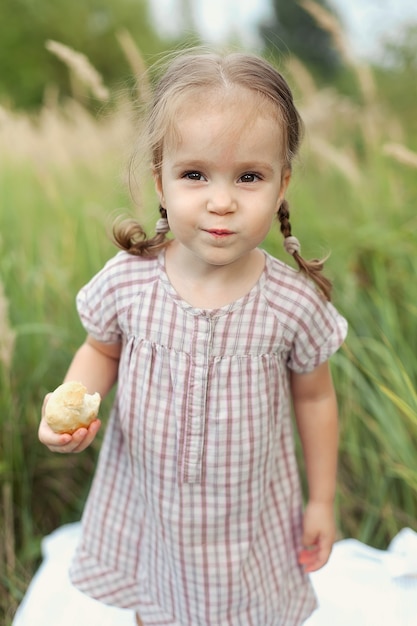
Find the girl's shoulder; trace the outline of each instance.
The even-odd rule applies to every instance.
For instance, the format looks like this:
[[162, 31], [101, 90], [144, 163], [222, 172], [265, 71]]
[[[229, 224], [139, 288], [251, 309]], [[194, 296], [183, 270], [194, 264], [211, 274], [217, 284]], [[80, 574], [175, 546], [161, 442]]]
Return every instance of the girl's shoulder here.
[[137, 288], [141, 283], [146, 284], [157, 279], [160, 274], [160, 262], [159, 257], [146, 257], [130, 254], [125, 251], [120, 251], [107, 261], [101, 270], [97, 273], [93, 279], [102, 282], [106, 282], [111, 286], [134, 284]]
[[76, 302], [79, 315], [87, 332], [100, 341], [107, 342], [119, 342], [122, 335], [120, 324], [120, 315], [129, 308], [133, 300], [146, 290], [150, 283], [155, 282], [159, 274], [159, 258], [134, 256], [122, 250], [111, 258], [97, 274], [85, 285], [81, 288], [76, 297]]
[[284, 338], [291, 347], [291, 353], [287, 363], [290, 368], [300, 372], [307, 372], [329, 358], [342, 345], [347, 333], [347, 322], [334, 306], [319, 291], [315, 284], [301, 272], [290, 267], [281, 261], [268, 255], [266, 265], [266, 278], [264, 292], [269, 309], [284, 329]]
[[280, 260], [266, 253], [266, 278], [263, 291], [269, 306], [282, 319], [287, 318], [292, 323], [298, 321], [330, 316], [335, 319], [343, 319], [334, 306], [321, 293], [313, 281], [302, 272], [289, 266]]
[[265, 292], [266, 296], [271, 298], [272, 302], [282, 301], [291, 304], [297, 302], [301, 303], [306, 300], [323, 302], [323, 299], [313, 282], [299, 270], [291, 267], [282, 261], [266, 253], [266, 269]]
[[122, 268], [126, 270], [135, 272], [144, 273], [155, 271], [159, 264], [159, 255], [153, 256], [143, 256], [132, 254], [124, 250], [120, 250], [104, 264], [103, 269]]

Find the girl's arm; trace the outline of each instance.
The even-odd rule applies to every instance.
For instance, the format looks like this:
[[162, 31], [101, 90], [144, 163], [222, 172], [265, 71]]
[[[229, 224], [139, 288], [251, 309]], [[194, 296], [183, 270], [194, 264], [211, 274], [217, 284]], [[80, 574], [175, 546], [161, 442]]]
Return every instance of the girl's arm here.
[[309, 493], [307, 505], [304, 514], [303, 542], [304, 548], [298, 557], [306, 572], [316, 571], [326, 563], [330, 555], [336, 532], [334, 513], [334, 502], [336, 486], [338, 446], [338, 413], [336, 396], [328, 364], [324, 363], [308, 374], [291, 373], [291, 387], [295, 416], [304, 455]]
[[[99, 392], [102, 398], [106, 396], [116, 382], [121, 349], [121, 344], [106, 344], [99, 342], [88, 335], [86, 340], [76, 353], [63, 382], [73, 380], [82, 382], [90, 393]], [[42, 417], [38, 433], [40, 441], [48, 447], [51, 451], [65, 453], [80, 452], [89, 446], [95, 437], [101, 425], [100, 420], [96, 420], [87, 428], [80, 428], [71, 435], [67, 434], [57, 434], [52, 431], [44, 418], [44, 410], [49, 397], [49, 393], [45, 398], [42, 409]]]

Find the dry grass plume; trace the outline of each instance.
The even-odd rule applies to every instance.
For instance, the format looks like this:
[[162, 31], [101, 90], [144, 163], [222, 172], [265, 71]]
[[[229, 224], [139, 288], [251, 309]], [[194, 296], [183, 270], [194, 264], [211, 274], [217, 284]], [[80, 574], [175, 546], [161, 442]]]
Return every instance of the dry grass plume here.
[[107, 101], [109, 98], [109, 91], [103, 83], [101, 75], [98, 72], [92, 65], [86, 56], [59, 42], [48, 40], [45, 47], [58, 58], [63, 61], [79, 80], [83, 84], [90, 89], [91, 93], [100, 101]]
[[417, 168], [417, 153], [411, 150], [405, 146], [401, 144], [397, 143], [386, 143], [383, 147], [383, 154], [384, 154], [403, 164], [413, 168]]

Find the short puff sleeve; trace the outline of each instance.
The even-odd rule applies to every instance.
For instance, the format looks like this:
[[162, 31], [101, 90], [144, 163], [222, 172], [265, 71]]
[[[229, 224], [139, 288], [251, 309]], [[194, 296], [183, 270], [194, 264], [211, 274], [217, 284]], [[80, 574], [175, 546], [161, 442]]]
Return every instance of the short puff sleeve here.
[[308, 373], [329, 359], [341, 346], [347, 336], [347, 322], [330, 302], [325, 301], [318, 295], [314, 299], [310, 297], [303, 308], [303, 313], [297, 321], [297, 329], [293, 337], [292, 345], [288, 357], [287, 364], [289, 368], [298, 373]]
[[98, 341], [105, 343], [117, 343], [121, 341], [122, 335], [118, 322], [117, 279], [116, 281], [117, 266], [112, 258], [103, 268], [100, 272], [93, 277], [89, 283], [82, 287], [76, 297], [76, 303], [77, 309], [81, 322], [88, 334]]

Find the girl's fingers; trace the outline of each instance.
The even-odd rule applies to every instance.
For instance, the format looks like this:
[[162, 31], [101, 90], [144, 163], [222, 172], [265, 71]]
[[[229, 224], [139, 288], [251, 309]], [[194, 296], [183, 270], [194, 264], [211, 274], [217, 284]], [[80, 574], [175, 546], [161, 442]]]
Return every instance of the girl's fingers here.
[[323, 548], [321, 550], [318, 545], [314, 545], [300, 551], [298, 558], [298, 562], [302, 565], [305, 572], [310, 573], [315, 571], [321, 568], [327, 561], [329, 556], [330, 550], [328, 551]]
[[83, 428], [79, 429], [73, 433], [72, 437], [74, 446], [71, 452], [76, 453], [81, 452], [87, 448], [91, 444], [95, 437], [101, 425], [101, 421], [97, 419], [89, 425], [88, 429]]
[[81, 428], [75, 431], [72, 435], [64, 433], [65, 434], [57, 434], [53, 432], [43, 418], [39, 430], [39, 440], [53, 452], [64, 454], [81, 452], [91, 444], [95, 437], [99, 429], [101, 424], [100, 420], [96, 420], [90, 424], [89, 428]]
[[298, 560], [301, 565], [303, 565], [305, 570], [313, 565], [316, 561], [318, 554], [319, 550], [317, 546], [313, 546], [302, 550], [299, 554]]

